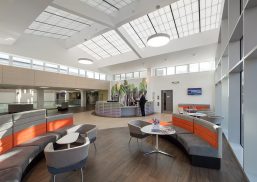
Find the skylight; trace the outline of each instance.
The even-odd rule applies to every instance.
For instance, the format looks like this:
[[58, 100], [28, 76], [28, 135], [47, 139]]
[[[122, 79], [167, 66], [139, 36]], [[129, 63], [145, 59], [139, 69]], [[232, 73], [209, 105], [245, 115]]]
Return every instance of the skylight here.
[[90, 40], [87, 41], [77, 46], [82, 49], [92, 56], [97, 60], [110, 57], [110, 56], [114, 56], [131, 51], [131, 49], [117, 33], [113, 30], [111, 30]]
[[127, 23], [122, 26], [127, 32], [137, 45], [138, 47], [142, 48], [146, 47], [147, 38], [152, 35], [156, 33], [165, 33], [170, 35], [170, 40], [175, 39], [198, 33], [200, 32], [218, 28], [221, 12], [221, 4], [223, 0], [180, 0], [165, 7], [159, 9], [146, 15]]
[[81, 1], [86, 3], [91, 6], [97, 8], [99, 10], [104, 12], [108, 14], [111, 14], [117, 11], [123, 7], [131, 3], [136, 0], [81, 0]]
[[28, 33], [38, 35], [55, 38], [62, 39], [66, 39], [76, 33], [81, 31], [82, 30], [87, 27], [90, 27], [93, 22], [84, 18], [75, 15], [53, 7], [49, 6], [37, 17], [37, 18], [25, 31], [25, 33]]

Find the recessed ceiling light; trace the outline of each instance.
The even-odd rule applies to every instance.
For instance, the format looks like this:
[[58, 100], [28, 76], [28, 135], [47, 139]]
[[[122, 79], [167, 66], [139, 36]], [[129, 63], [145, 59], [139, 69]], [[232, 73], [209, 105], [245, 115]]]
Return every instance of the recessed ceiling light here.
[[93, 64], [93, 60], [86, 58], [79, 58], [78, 61], [80, 64], [88, 64], [86, 65], [90, 64]]
[[170, 36], [168, 34], [162, 33], [158, 33], [154, 34], [149, 37], [148, 37], [147, 41], [147, 45], [151, 47], [160, 47], [165, 45], [169, 43], [170, 39]]
[[39, 87], [43, 89], [45, 89], [50, 87]]

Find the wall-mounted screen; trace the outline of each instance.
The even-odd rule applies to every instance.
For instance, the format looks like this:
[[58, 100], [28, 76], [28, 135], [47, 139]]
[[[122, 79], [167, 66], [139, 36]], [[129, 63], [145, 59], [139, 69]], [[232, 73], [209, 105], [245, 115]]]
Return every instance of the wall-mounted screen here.
[[189, 95], [202, 95], [202, 88], [188, 88], [187, 93]]

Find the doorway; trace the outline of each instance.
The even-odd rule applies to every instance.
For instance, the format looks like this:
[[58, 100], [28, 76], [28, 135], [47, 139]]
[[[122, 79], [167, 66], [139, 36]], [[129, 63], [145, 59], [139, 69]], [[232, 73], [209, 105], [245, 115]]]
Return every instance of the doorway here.
[[173, 90], [162, 90], [161, 93], [161, 112], [164, 113], [172, 113], [173, 111]]

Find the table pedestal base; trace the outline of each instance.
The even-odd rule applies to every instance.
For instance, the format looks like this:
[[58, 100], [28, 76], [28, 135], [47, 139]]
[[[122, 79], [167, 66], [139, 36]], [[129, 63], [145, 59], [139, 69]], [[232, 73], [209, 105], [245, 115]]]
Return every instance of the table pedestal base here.
[[176, 157], [165, 152], [158, 150], [154, 150], [149, 152], [148, 152], [143, 155], [155, 154], [153, 153], [158, 153], [171, 157], [175, 158]]
[[158, 153], [171, 157], [175, 158], [175, 156], [169, 154], [160, 150], [159, 151], [158, 140], [158, 135], [156, 135], [156, 143], [155, 150], [145, 153], [144, 155], [155, 154], [153, 153]]

